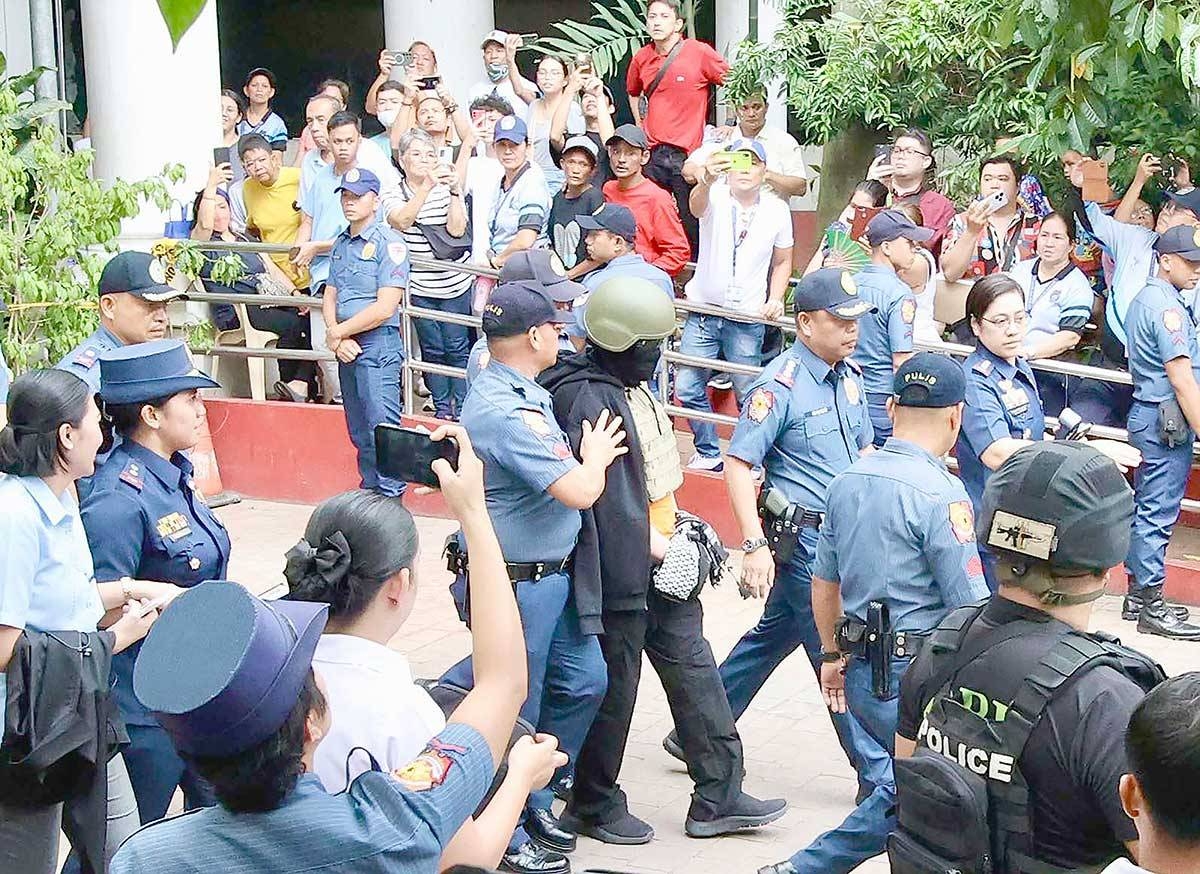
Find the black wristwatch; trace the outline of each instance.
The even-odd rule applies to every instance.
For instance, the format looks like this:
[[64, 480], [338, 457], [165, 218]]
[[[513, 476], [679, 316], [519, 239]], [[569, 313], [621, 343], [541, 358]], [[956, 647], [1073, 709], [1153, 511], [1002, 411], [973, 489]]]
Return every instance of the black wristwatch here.
[[843, 655], [840, 651], [828, 652], [822, 648], [820, 655], [820, 661], [825, 664], [834, 663], [842, 660]]

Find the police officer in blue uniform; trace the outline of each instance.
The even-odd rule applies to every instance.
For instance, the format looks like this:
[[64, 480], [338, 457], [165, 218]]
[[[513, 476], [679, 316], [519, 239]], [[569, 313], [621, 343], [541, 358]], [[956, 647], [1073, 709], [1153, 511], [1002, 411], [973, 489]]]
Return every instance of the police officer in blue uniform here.
[[[224, 576], [230, 556], [230, 537], [194, 485], [192, 465], [185, 453], [197, 444], [206, 413], [198, 389], [218, 387], [218, 383], [193, 368], [188, 351], [180, 340], [158, 340], [109, 351], [100, 355], [101, 395], [106, 415], [123, 440], [95, 476], [92, 489], [82, 504], [82, 518], [94, 561], [96, 579], [103, 582], [131, 579], [165, 582], [185, 587]], [[166, 734], [133, 694], [132, 673], [142, 644], [137, 644], [114, 656], [115, 698], [130, 737], [130, 745], [123, 751], [143, 824], [164, 816], [177, 786], [182, 785], [187, 809], [212, 803], [210, 791], [175, 752]]]
[[898, 271], [910, 269], [918, 254], [915, 245], [932, 239], [933, 231], [917, 226], [900, 211], [885, 210], [874, 217], [867, 226], [866, 235], [871, 248], [871, 263], [853, 276], [861, 297], [876, 306], [876, 312], [859, 320], [859, 337], [853, 359], [861, 368], [867, 404], [874, 432], [874, 445], [881, 446], [890, 434], [892, 426], [886, 407], [892, 388], [892, 379], [896, 369], [913, 352], [913, 328], [917, 307], [912, 291], [899, 277]]
[[1186, 609], [1168, 606], [1163, 597], [1167, 545], [1179, 512], [1190, 472], [1195, 434], [1200, 431], [1200, 350], [1195, 319], [1181, 293], [1194, 288], [1200, 278], [1200, 229], [1179, 225], [1163, 233], [1154, 244], [1157, 255], [1157, 272], [1128, 307], [1126, 323], [1129, 369], [1133, 379], [1133, 401], [1128, 420], [1129, 442], [1141, 451], [1144, 461], [1135, 474], [1135, 511], [1132, 540], [1125, 563], [1129, 587], [1122, 614], [1127, 619], [1137, 618], [1137, 631], [1179, 639], [1200, 640], [1200, 626], [1187, 622]]
[[[858, 367], [849, 360], [858, 338], [858, 320], [876, 309], [861, 297], [850, 273], [829, 267], [802, 278], [794, 293], [798, 342], [768, 365], [747, 390], [746, 398], [726, 456], [725, 478], [731, 504], [744, 538], [740, 587], [744, 596], [766, 598], [763, 614], [757, 625], [743, 636], [719, 668], [734, 718], [740, 717], [772, 671], [799, 646], [803, 646], [815, 673], [819, 672], [821, 643], [812, 615], [811, 569], [829, 484], [872, 444], [873, 433]], [[868, 748], [861, 728], [849, 713], [832, 716], [841, 745], [860, 777], [860, 795], [867, 795], [885, 772], [886, 755], [865, 762], [857, 751]], [[761, 493], [757, 498], [752, 469], [760, 464], [766, 476]], [[663, 742], [669, 753], [681, 756], [674, 733]]]
[[167, 336], [168, 329], [167, 302], [185, 296], [183, 292], [167, 284], [165, 265], [147, 253], [126, 251], [118, 254], [105, 265], [98, 284], [100, 325], [95, 331], [60, 360], [56, 366], [80, 377], [96, 392], [100, 387], [101, 376], [98, 364], [101, 354], [127, 345], [161, 339]]
[[404, 354], [398, 310], [409, 275], [408, 249], [399, 234], [377, 218], [380, 179], [368, 170], [353, 167], [344, 175], [338, 190], [349, 227], [334, 239], [328, 283], [324, 289], [323, 306], [327, 346], [338, 358], [344, 408], [350, 437], [357, 450], [361, 487], [396, 496], [404, 494], [405, 483], [380, 473], [376, 467], [374, 428], [381, 423], [399, 424], [401, 416], [400, 382]]
[[[459, 419], [484, 463], [487, 504], [515, 590], [524, 628], [529, 676], [528, 695], [520, 716], [534, 726], [539, 724], [545, 685], [569, 689], [580, 703], [577, 714], [583, 731], [562, 731], [583, 741], [606, 688], [606, 667], [596, 636], [600, 631], [599, 607], [582, 614], [572, 598], [572, 559], [582, 522], [580, 510], [590, 507], [603, 491], [609, 464], [626, 450], [619, 420], [602, 416], [590, 427], [585, 424], [579, 462], [573, 456], [568, 440], [555, 418], [550, 393], [536, 382], [537, 375], [557, 361], [561, 315], [539, 281], [523, 281], [495, 287], [481, 317], [491, 359], [472, 384]], [[549, 810], [531, 810], [524, 828], [518, 829], [502, 864], [506, 870], [536, 874], [564, 874], [570, 867], [564, 856], [529, 840], [529, 834], [564, 851], [574, 847], [574, 836], [559, 829]], [[440, 682], [467, 688], [474, 682], [470, 657], [450, 668]], [[470, 555], [455, 557], [451, 560], [458, 572], [469, 571]], [[564, 752], [573, 757], [579, 752], [564, 743]]]
[[[978, 601], [988, 595], [976, 546], [973, 513], [961, 481], [948, 472], [942, 459], [955, 443], [961, 420], [966, 381], [959, 363], [947, 357], [926, 351], [909, 358], [897, 371], [889, 405], [895, 431], [879, 451], [862, 457], [832, 481], [813, 566], [813, 610], [822, 643], [822, 689], [831, 710], [854, 714], [876, 754], [893, 754], [901, 678], [925, 637], [951, 609]], [[826, 833], [787, 861], [760, 869], [760, 874], [848, 872], [882, 851], [894, 823], [895, 786], [890, 773], [838, 828]]]

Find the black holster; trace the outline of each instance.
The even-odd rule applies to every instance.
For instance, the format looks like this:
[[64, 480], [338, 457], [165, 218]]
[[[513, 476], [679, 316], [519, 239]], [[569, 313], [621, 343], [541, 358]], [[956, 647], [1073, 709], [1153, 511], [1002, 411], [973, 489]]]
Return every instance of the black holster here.
[[885, 700], [892, 698], [891, 668], [892, 648], [889, 609], [886, 604], [876, 601], [871, 601], [868, 606], [865, 636], [865, 652], [871, 669], [872, 691], [878, 699]]
[[1159, 437], [1167, 446], [1173, 448], [1189, 441], [1191, 436], [1189, 426], [1176, 397], [1171, 397], [1158, 403], [1158, 419]]
[[760, 493], [758, 504], [759, 516], [763, 524], [764, 535], [768, 542], [768, 548], [777, 565], [784, 565], [790, 560], [798, 544], [800, 526], [793, 521], [795, 506], [790, 504], [782, 515], [772, 513], [766, 507], [764, 501], [767, 489]]

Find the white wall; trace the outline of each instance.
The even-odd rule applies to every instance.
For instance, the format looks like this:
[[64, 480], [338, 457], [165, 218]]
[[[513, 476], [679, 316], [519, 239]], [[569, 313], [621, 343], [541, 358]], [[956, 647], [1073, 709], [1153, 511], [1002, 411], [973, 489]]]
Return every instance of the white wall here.
[[28, 0], [0, 0], [0, 49], [7, 61], [7, 75], [20, 75], [32, 69], [32, 54]]
[[451, 93], [464, 100], [470, 86], [484, 77], [480, 47], [484, 35], [495, 28], [493, 0], [384, 0], [385, 43], [390, 50], [405, 50], [416, 38], [428, 42], [437, 54], [439, 71]]
[[[204, 185], [212, 159], [212, 149], [220, 140], [220, 73], [215, 2], [209, 2], [174, 52], [155, 0], [83, 0], [81, 9], [88, 102], [97, 178], [135, 180], [159, 174], [167, 163], [182, 163], [188, 176], [175, 190], [176, 197], [188, 203]], [[125, 234], [161, 235], [164, 217], [151, 207], [126, 225]]]

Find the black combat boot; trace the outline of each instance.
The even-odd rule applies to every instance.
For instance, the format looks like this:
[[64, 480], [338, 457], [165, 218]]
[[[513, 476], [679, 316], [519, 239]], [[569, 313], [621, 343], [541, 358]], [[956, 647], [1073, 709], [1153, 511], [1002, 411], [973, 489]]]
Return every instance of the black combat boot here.
[[[1137, 621], [1145, 603], [1147, 589], [1135, 588], [1131, 582], [1127, 594], [1124, 598], [1122, 609], [1122, 619], [1130, 621]], [[1190, 612], [1187, 607], [1167, 604], [1167, 609], [1174, 613], [1179, 620], [1186, 621], [1190, 618]]]
[[1200, 641], [1200, 626], [1191, 624], [1179, 618], [1176, 612], [1163, 599], [1162, 586], [1153, 586], [1142, 589], [1142, 599], [1143, 607], [1138, 618], [1137, 629], [1139, 633], [1151, 634], [1174, 639]]

